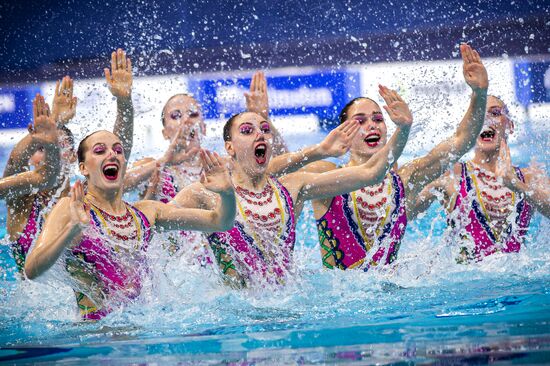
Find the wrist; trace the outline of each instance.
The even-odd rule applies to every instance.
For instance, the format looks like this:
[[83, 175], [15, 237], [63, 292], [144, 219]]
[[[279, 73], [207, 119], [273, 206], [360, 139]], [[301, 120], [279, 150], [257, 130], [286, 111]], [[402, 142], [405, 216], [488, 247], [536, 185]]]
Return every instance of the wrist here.
[[132, 101], [131, 92], [126, 96], [115, 96], [117, 100], [117, 104], [122, 105], [128, 105], [132, 104]]

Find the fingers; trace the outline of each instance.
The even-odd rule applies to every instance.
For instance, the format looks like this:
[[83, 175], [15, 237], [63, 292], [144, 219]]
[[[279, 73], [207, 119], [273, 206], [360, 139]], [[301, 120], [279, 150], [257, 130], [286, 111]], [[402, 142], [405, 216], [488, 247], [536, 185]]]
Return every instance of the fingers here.
[[129, 73], [132, 74], [132, 65], [131, 60], [128, 56], [126, 59], [127, 68], [126, 68]]
[[257, 73], [259, 72], [255, 72], [252, 77], [250, 87], [250, 94], [254, 93], [256, 91], [257, 87]]
[[68, 89], [69, 95], [68, 93], [68, 98], [72, 100], [73, 96], [73, 92], [74, 80], [67, 76], [68, 82]]
[[472, 49], [472, 54], [474, 61], [474, 62], [478, 63], [482, 63], [481, 58], [479, 54], [476, 50]]
[[359, 123], [356, 123], [348, 130], [346, 134], [348, 139], [351, 141], [356, 134], [360, 131], [361, 127]]
[[39, 94], [37, 93], [33, 101], [33, 120], [36, 120], [38, 115], [38, 100]]
[[58, 79], [56, 82], [56, 84], [54, 94], [55, 97], [60, 96], [60, 83]]
[[127, 66], [126, 63], [125, 55], [123, 50], [119, 48], [117, 51], [117, 69], [121, 69], [122, 70], [126, 69]]
[[463, 63], [472, 63], [473, 61], [472, 51], [470, 46], [468, 44], [464, 43], [460, 45], [460, 49], [463, 61], [465, 62]]
[[262, 72], [259, 72], [259, 91], [262, 93], [266, 93], [267, 91], [267, 83], [266, 78], [264, 72], [260, 71]]
[[111, 57], [111, 71], [114, 72], [117, 68], [117, 56], [116, 52], [112, 52]]
[[107, 84], [110, 85], [112, 84], [112, 77], [110, 71], [110, 69], [108, 68], [104, 68], [104, 71], [106, 79]]

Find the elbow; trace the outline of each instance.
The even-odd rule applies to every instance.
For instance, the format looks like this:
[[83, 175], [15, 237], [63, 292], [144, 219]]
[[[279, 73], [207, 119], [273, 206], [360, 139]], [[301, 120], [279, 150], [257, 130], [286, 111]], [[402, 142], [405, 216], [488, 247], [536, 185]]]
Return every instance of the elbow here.
[[24, 267], [25, 276], [30, 280], [32, 280], [36, 279], [39, 275], [32, 261], [29, 261], [27, 257], [27, 260]]

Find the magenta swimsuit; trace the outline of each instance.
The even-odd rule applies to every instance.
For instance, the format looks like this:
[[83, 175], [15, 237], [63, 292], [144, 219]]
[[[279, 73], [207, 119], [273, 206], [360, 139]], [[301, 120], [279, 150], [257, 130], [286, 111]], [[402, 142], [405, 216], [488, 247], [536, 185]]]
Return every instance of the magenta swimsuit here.
[[[112, 216], [93, 205], [89, 205], [91, 218], [90, 225], [84, 232], [80, 243], [72, 248], [66, 259], [66, 266], [69, 273], [75, 276], [77, 282], [75, 291], [78, 303], [83, 319], [92, 320], [99, 320], [112, 310], [112, 305], [120, 304], [138, 297], [141, 291], [143, 277], [147, 272], [146, 253], [151, 237], [151, 229], [150, 224], [143, 212], [125, 202], [128, 212], [122, 217]], [[86, 294], [92, 300], [95, 291], [99, 291], [102, 297], [108, 304], [100, 308], [83, 306], [80, 302]], [[121, 235], [115, 231], [121, 229], [134, 227], [134, 235]]]
[[37, 236], [40, 232], [44, 223], [44, 218], [42, 212], [48, 205], [49, 200], [45, 199], [43, 195], [37, 194], [34, 199], [31, 210], [26, 224], [19, 238], [15, 242], [11, 244], [13, 254], [17, 267], [20, 272], [23, 272], [25, 263], [26, 255], [28, 254], [29, 250]]
[[[390, 171], [386, 178], [392, 186], [392, 196], [387, 198], [393, 200], [393, 209], [386, 223], [380, 229], [380, 233], [371, 245], [367, 243], [358, 224], [360, 220], [353, 208], [352, 194], [345, 194], [334, 197], [328, 210], [320, 219], [316, 220], [320, 244], [327, 253], [323, 256], [322, 261], [324, 266], [331, 269], [335, 267], [344, 270], [354, 268], [362, 268], [365, 272], [372, 266], [391, 263], [395, 260], [407, 225], [407, 218], [405, 206], [405, 192], [402, 181], [397, 173]], [[327, 262], [327, 258], [332, 258], [336, 266], [334, 266]]]
[[[473, 252], [466, 247], [461, 248], [461, 253], [466, 256], [467, 261], [473, 259], [480, 261], [484, 257], [499, 251], [506, 252], [519, 252], [529, 226], [532, 213], [532, 206], [523, 198], [519, 199], [515, 205], [515, 211], [516, 215], [514, 223], [508, 223], [507, 229], [504, 229], [501, 238], [497, 238], [489, 225], [488, 219], [483, 211], [483, 207], [471, 174], [470, 174], [467, 163], [462, 163], [462, 168], [460, 182], [460, 188], [452, 211], [459, 211], [460, 215], [457, 220], [450, 220], [449, 224], [456, 230], [458, 236], [469, 243], [473, 243]], [[525, 179], [520, 169], [515, 167], [517, 177], [524, 183]], [[466, 221], [458, 223], [462, 218]], [[466, 232], [461, 232], [463, 227]]]
[[[275, 209], [279, 214], [278, 216], [268, 210], [261, 214], [263, 206], [252, 213], [240, 208], [246, 207], [241, 197], [237, 196], [239, 210], [233, 228], [225, 232], [217, 232], [210, 235], [208, 239], [217, 261], [220, 265], [224, 274], [230, 269], [236, 271], [246, 283], [264, 281], [270, 284], [282, 284], [290, 268], [295, 242], [295, 230], [296, 224], [292, 199], [286, 188], [275, 177], [270, 177], [268, 181], [272, 188], [274, 199], [270, 200], [270, 205], [276, 203], [281, 206]], [[261, 240], [262, 231], [273, 230], [271, 235], [276, 235], [273, 241]], [[228, 255], [230, 259], [225, 262], [222, 257], [224, 255]], [[273, 226], [269, 229], [270, 222], [276, 224], [277, 228]]]

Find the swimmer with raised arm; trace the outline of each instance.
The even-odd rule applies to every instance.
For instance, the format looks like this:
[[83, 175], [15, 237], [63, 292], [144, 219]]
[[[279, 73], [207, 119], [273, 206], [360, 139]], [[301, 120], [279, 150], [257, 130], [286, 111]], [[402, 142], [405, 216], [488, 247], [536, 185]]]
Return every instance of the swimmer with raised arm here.
[[[460, 48], [462, 56], [464, 77], [472, 92], [469, 108], [453, 136], [439, 144], [426, 155], [389, 172], [378, 185], [366, 185], [348, 194], [330, 196], [313, 202], [314, 212], [317, 223], [323, 265], [328, 268], [348, 269], [359, 268], [366, 270], [373, 266], [388, 264], [395, 260], [406, 228], [408, 219], [416, 216], [419, 208], [414, 205], [415, 199], [425, 186], [443, 174], [449, 165], [455, 162], [472, 147], [482, 127], [487, 95], [488, 80], [486, 71], [477, 52], [464, 43]], [[353, 100], [345, 106], [340, 115], [340, 121], [356, 120], [362, 126], [362, 134], [356, 136], [352, 143], [350, 160], [344, 167], [355, 166], [369, 162], [376, 153], [385, 147], [387, 136], [386, 124], [381, 110], [377, 103], [369, 98], [361, 97]], [[381, 86], [379, 92], [387, 104], [384, 108], [394, 123], [411, 123], [413, 118], [406, 103], [396, 92]], [[317, 172], [337, 171], [343, 169], [332, 163], [323, 161], [308, 165], [305, 170]]]
[[201, 184], [208, 190], [219, 197], [218, 205], [208, 210], [179, 208], [156, 201], [146, 200], [130, 205], [122, 200], [124, 175], [126, 171], [126, 159], [121, 139], [109, 131], [98, 131], [81, 140], [78, 150], [79, 168], [87, 183], [87, 193], [83, 191], [82, 185], [78, 180], [71, 190], [71, 196], [63, 198], [58, 202], [47, 219], [42, 232], [26, 260], [25, 271], [28, 278], [33, 279], [48, 271], [59, 259], [69, 273], [83, 319], [98, 320], [122, 304], [136, 298], [141, 292], [143, 277], [147, 271], [145, 254], [153, 232], [161, 230], [184, 230], [211, 231], [226, 230], [232, 226], [236, 207], [234, 191], [226, 168], [221, 164], [217, 155], [202, 150], [203, 174]]
[[537, 210], [546, 217], [550, 217], [550, 180], [545, 172], [534, 166], [521, 169], [512, 165], [508, 144], [508, 136], [513, 132], [514, 124], [509, 116], [507, 107], [502, 100], [494, 96], [488, 96], [484, 128], [477, 137], [472, 161], [455, 164], [451, 171], [425, 188], [417, 198], [416, 204], [423, 209], [427, 209], [438, 196], [449, 213], [449, 223], [452, 229], [451, 240], [458, 246], [459, 254], [456, 260], [460, 263], [468, 263], [474, 261], [480, 261], [485, 257], [498, 252], [519, 252], [524, 242], [533, 211]]
[[[57, 124], [61, 156], [56, 162], [60, 161], [61, 167], [56, 169], [56, 164], [44, 166], [44, 170], [48, 170], [48, 175], [56, 177], [55, 182], [36, 192], [36, 187], [28, 185], [23, 191], [11, 191], [5, 196], [8, 209], [7, 229], [12, 246], [12, 250], [18, 269], [23, 270], [26, 254], [40, 231], [43, 223], [44, 217], [59, 198], [67, 196], [70, 188], [68, 177], [70, 166], [76, 159], [74, 149], [74, 138], [71, 130], [66, 127], [67, 123], [73, 119], [76, 113], [77, 98], [73, 96], [74, 84], [70, 77], [66, 76], [61, 80], [57, 82], [55, 87], [51, 114], [50, 118]], [[121, 136], [125, 142], [127, 151], [131, 151], [133, 128], [133, 109], [131, 99], [132, 71], [130, 60], [121, 49], [111, 54], [111, 69], [104, 69], [110, 91], [117, 99], [117, 116], [114, 128], [115, 133]], [[32, 138], [30, 133], [16, 145], [11, 154], [4, 172], [4, 177], [14, 176], [26, 170], [29, 162], [35, 166], [43, 166], [45, 157], [40, 147], [38, 151], [31, 146]], [[47, 159], [56, 159], [51, 156]]]
[[[226, 151], [233, 161], [232, 178], [237, 194], [237, 215], [233, 228], [227, 231], [212, 233], [208, 238], [222, 272], [231, 285], [239, 287], [257, 284], [279, 284], [284, 282], [291, 265], [295, 241], [296, 219], [299, 215], [306, 200], [324, 198], [356, 190], [366, 185], [374, 184], [382, 180], [392, 162], [388, 162], [388, 156], [399, 157], [408, 137], [410, 126], [410, 120], [399, 123], [395, 134], [385, 148], [380, 150], [371, 160], [363, 164], [321, 174], [299, 171], [276, 178], [267, 174], [272, 152], [270, 124], [263, 117], [256, 113], [244, 112], [230, 118], [225, 125], [223, 135]], [[199, 184], [194, 184], [180, 192], [173, 203], [185, 207], [211, 208], [218, 201]], [[348, 127], [357, 130], [357, 122], [349, 122]]]

